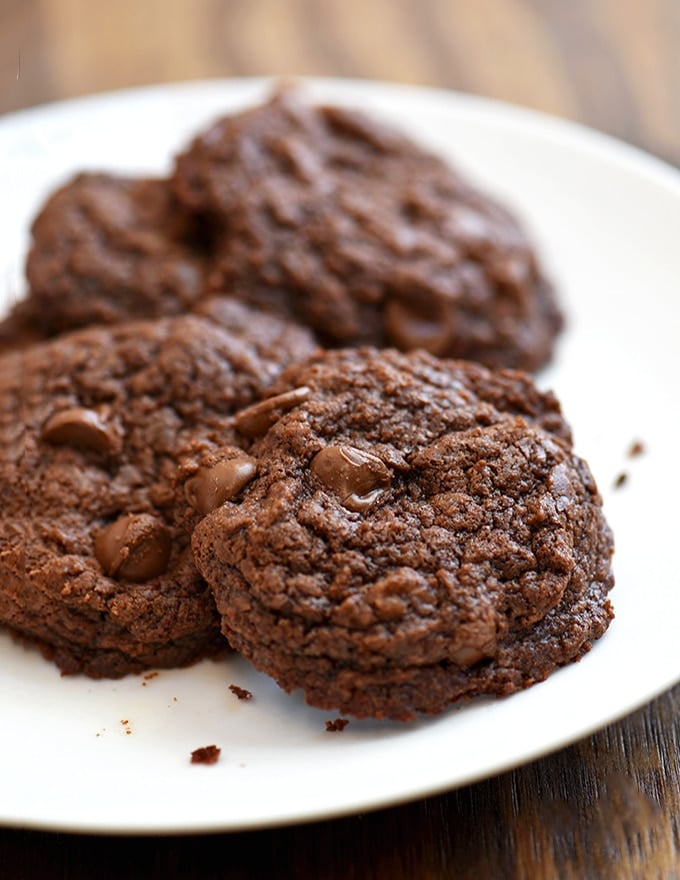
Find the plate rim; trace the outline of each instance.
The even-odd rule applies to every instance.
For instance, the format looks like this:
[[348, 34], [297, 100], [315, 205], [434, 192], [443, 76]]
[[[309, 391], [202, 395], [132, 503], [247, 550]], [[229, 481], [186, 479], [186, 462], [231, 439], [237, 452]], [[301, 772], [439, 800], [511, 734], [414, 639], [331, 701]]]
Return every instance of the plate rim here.
[[[457, 781], [444, 780], [438, 785], [427, 784], [420, 790], [410, 790], [400, 795], [372, 801], [365, 798], [319, 813], [315, 808], [299, 809], [279, 818], [249, 818], [240, 823], [225, 824], [217, 818], [213, 824], [202, 822], [194, 827], [183, 818], [172, 824], [126, 825], [124, 821], [115, 827], [93, 821], [87, 824], [25, 817], [19, 820], [0, 816], [0, 827], [20, 827], [74, 833], [120, 835], [224, 833], [286, 826], [347, 816], [356, 812], [381, 810], [462, 787], [509, 771], [554, 753], [640, 709], [657, 698], [680, 680], [680, 669], [644, 694], [602, 720], [595, 721], [519, 759], [509, 757]], [[452, 90], [374, 80], [325, 77], [294, 77], [302, 84], [358, 92], [379, 89], [391, 93], [395, 99], [402, 94], [428, 96], [431, 100], [453, 106], [453, 110], [470, 110], [504, 124], [518, 125], [544, 140], [554, 140], [611, 164], [612, 157], [623, 170], [648, 179], [672, 192], [680, 201], [680, 171], [666, 161], [624, 141], [576, 122], [503, 101]], [[183, 93], [213, 89], [217, 92], [235, 85], [241, 88], [264, 89], [277, 81], [278, 77], [235, 77], [193, 80], [114, 90], [46, 103], [0, 115], [0, 140], [6, 129], [47, 115], [58, 116], [64, 113], [85, 112], [89, 106], [124, 102], [130, 99], [152, 99], [163, 93]]]

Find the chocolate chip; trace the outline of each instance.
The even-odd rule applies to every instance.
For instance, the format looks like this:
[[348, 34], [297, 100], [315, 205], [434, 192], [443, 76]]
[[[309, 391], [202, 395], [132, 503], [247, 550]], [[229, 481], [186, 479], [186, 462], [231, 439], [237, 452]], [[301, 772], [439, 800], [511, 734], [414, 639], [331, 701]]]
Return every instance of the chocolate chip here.
[[206, 514], [236, 497], [243, 488], [255, 475], [257, 468], [255, 460], [249, 456], [244, 455], [228, 460], [219, 462], [211, 467], [200, 467], [194, 476], [185, 483], [185, 495], [190, 505], [200, 513]]
[[429, 315], [412, 304], [407, 305], [397, 300], [390, 300], [387, 304], [384, 311], [384, 325], [390, 342], [403, 351], [409, 351], [420, 348], [424, 349], [433, 354], [440, 355], [445, 353], [449, 345], [451, 334], [451, 328], [436, 315]]
[[473, 646], [463, 646], [451, 653], [451, 660], [459, 666], [471, 666], [478, 662], [484, 657], [484, 653], [479, 649]]
[[365, 510], [375, 502], [381, 491], [389, 487], [392, 479], [392, 473], [380, 458], [367, 452], [348, 445], [328, 446], [315, 455], [311, 463], [311, 470], [327, 487], [339, 495], [343, 506], [351, 510], [358, 511]]
[[460, 666], [473, 666], [483, 659], [494, 655], [496, 647], [495, 641], [493, 639], [481, 645], [463, 645], [451, 653], [450, 657], [453, 662]]
[[95, 555], [107, 575], [123, 580], [140, 581], [149, 580], [162, 574], [166, 571], [171, 550], [171, 540], [167, 528], [156, 518], [148, 514], [129, 514], [121, 517], [96, 536], [94, 548]]
[[238, 431], [246, 437], [253, 438], [265, 434], [270, 427], [280, 418], [282, 414], [308, 399], [311, 394], [311, 389], [306, 386], [302, 386], [264, 400], [239, 412], [235, 418], [235, 424]]
[[77, 407], [61, 411], [53, 415], [44, 425], [42, 433], [42, 440], [57, 445], [65, 445], [80, 449], [85, 449], [110, 455], [119, 452], [122, 444], [121, 439], [114, 426], [106, 422], [96, 410]]

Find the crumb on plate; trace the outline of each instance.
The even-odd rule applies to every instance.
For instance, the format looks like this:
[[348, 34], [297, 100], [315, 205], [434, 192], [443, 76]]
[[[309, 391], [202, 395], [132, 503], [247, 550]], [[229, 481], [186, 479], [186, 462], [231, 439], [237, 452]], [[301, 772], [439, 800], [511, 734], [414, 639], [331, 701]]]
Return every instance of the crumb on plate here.
[[201, 747], [191, 752], [191, 764], [214, 764], [219, 760], [221, 749], [213, 744], [203, 747]]
[[637, 440], [630, 445], [628, 452], [628, 456], [632, 458], [637, 457], [643, 454], [646, 450], [644, 445], [641, 441]]

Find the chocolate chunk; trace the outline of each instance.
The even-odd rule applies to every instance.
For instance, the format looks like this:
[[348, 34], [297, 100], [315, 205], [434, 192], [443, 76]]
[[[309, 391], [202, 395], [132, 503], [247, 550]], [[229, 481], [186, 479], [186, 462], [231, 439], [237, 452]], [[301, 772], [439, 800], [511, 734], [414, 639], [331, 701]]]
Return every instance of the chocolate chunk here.
[[380, 458], [368, 452], [346, 445], [326, 447], [315, 456], [311, 464], [311, 470], [327, 487], [339, 495], [343, 505], [350, 510], [361, 511], [370, 507], [377, 499], [381, 491], [389, 487], [393, 474]]
[[222, 504], [235, 498], [249, 481], [254, 477], [257, 469], [255, 460], [249, 456], [244, 455], [225, 461], [221, 461], [210, 467], [200, 467], [196, 473], [185, 485], [185, 493], [188, 501], [194, 509], [203, 514], [210, 512]]
[[121, 437], [113, 425], [107, 423], [96, 410], [78, 407], [74, 407], [56, 413], [49, 419], [43, 428], [42, 439], [52, 444], [70, 446], [76, 449], [84, 449], [111, 455], [120, 451], [122, 444]]
[[451, 660], [458, 665], [463, 667], [472, 666], [479, 662], [486, 656], [493, 656], [495, 647], [494, 642], [480, 648], [472, 645], [464, 645], [451, 653]]
[[171, 550], [171, 540], [167, 528], [153, 516], [146, 514], [123, 515], [95, 538], [95, 554], [105, 572], [109, 575], [123, 580], [142, 581], [150, 580], [164, 573], [167, 567]]
[[385, 330], [390, 343], [405, 351], [421, 348], [426, 350], [435, 355], [443, 355], [446, 351], [452, 334], [451, 329], [441, 316], [429, 315], [414, 304], [407, 305], [397, 300], [392, 300], [387, 303], [384, 314]]
[[310, 389], [302, 386], [264, 400], [238, 413], [235, 418], [236, 429], [246, 437], [253, 438], [265, 434], [270, 427], [280, 418], [282, 414], [308, 399], [310, 395]]

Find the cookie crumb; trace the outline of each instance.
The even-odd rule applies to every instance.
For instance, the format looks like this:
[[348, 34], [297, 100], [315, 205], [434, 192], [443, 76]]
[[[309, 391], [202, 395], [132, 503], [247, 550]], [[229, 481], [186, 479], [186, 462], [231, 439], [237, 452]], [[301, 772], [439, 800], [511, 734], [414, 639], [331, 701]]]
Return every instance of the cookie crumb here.
[[637, 440], [630, 445], [628, 452], [628, 456], [631, 458], [637, 457], [643, 454], [646, 450], [644, 445], [641, 441]]
[[243, 701], [247, 701], [253, 699], [253, 694], [249, 691], [234, 684], [229, 685], [229, 689], [239, 700]]
[[144, 680], [147, 681], [151, 680], [158, 676], [160, 674], [156, 671], [153, 671], [148, 673], [143, 676]]
[[218, 761], [221, 751], [222, 750], [213, 744], [208, 746], [199, 748], [191, 752], [191, 764], [213, 764]]
[[619, 488], [623, 486], [627, 482], [628, 478], [628, 474], [624, 471], [624, 472], [619, 473], [614, 482], [614, 488]]
[[342, 732], [349, 723], [348, 719], [338, 717], [334, 720], [329, 720], [325, 722], [325, 726], [326, 732]]

